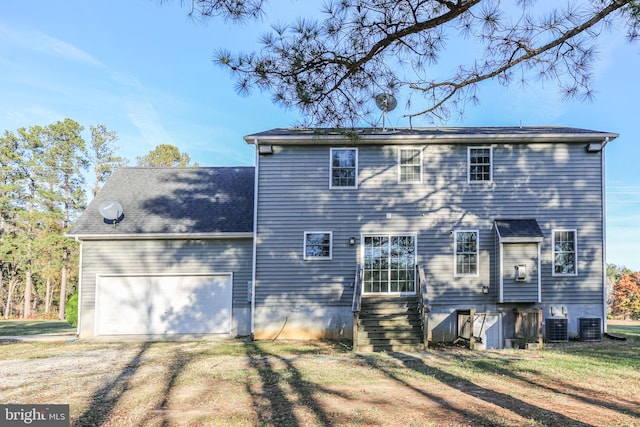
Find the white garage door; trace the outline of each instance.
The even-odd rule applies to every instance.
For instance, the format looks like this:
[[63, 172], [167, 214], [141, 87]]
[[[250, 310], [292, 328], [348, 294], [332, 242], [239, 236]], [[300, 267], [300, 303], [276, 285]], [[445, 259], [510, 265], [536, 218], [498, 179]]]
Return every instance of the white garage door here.
[[98, 276], [96, 292], [96, 335], [205, 334], [225, 334], [231, 332], [232, 290], [232, 274], [218, 274], [212, 275], [102, 276]]

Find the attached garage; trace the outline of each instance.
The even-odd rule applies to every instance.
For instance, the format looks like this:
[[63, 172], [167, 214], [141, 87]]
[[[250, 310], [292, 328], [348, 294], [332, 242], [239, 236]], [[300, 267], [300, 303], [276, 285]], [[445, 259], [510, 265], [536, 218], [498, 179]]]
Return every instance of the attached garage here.
[[231, 334], [233, 277], [231, 273], [212, 275], [177, 275], [99, 276], [97, 281], [95, 335], [162, 335], [185, 334]]
[[[78, 320], [78, 335], [82, 338], [97, 337], [113, 340], [200, 339], [225, 338], [251, 335], [251, 305], [250, 290], [252, 277], [253, 243], [254, 169], [250, 167], [238, 168], [118, 168], [110, 178], [75, 224], [68, 235], [81, 242]], [[111, 213], [105, 206], [117, 206], [117, 213]]]

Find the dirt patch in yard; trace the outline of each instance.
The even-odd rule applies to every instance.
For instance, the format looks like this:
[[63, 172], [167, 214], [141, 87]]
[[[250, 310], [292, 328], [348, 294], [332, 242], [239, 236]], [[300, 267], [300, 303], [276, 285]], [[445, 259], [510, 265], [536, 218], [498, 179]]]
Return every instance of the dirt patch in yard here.
[[211, 425], [320, 426], [332, 425], [349, 426], [621, 426], [640, 425], [640, 345], [636, 342], [573, 343], [553, 346], [540, 351], [513, 350], [473, 352], [460, 348], [445, 348], [406, 354], [354, 354], [338, 344], [319, 342], [272, 342], [108, 343], [63, 341], [8, 343], [0, 344], [0, 394], [3, 403], [65, 403], [71, 406], [72, 426], [207, 426]]

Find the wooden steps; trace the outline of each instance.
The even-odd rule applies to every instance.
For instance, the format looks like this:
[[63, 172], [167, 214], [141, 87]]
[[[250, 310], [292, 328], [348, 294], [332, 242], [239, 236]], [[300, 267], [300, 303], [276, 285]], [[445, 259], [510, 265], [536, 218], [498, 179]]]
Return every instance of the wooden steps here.
[[372, 297], [368, 296], [362, 298], [361, 309], [357, 326], [358, 336], [356, 346], [356, 351], [385, 351], [389, 352], [404, 351], [418, 351], [424, 349], [423, 337], [421, 320], [416, 296], [386, 297]]

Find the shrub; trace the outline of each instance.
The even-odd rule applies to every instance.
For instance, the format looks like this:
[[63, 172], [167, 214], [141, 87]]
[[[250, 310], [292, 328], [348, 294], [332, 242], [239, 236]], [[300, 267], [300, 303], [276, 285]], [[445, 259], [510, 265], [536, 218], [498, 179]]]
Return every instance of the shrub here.
[[77, 327], [78, 323], [78, 292], [76, 291], [69, 299], [66, 304], [65, 309], [66, 320], [71, 326]]

